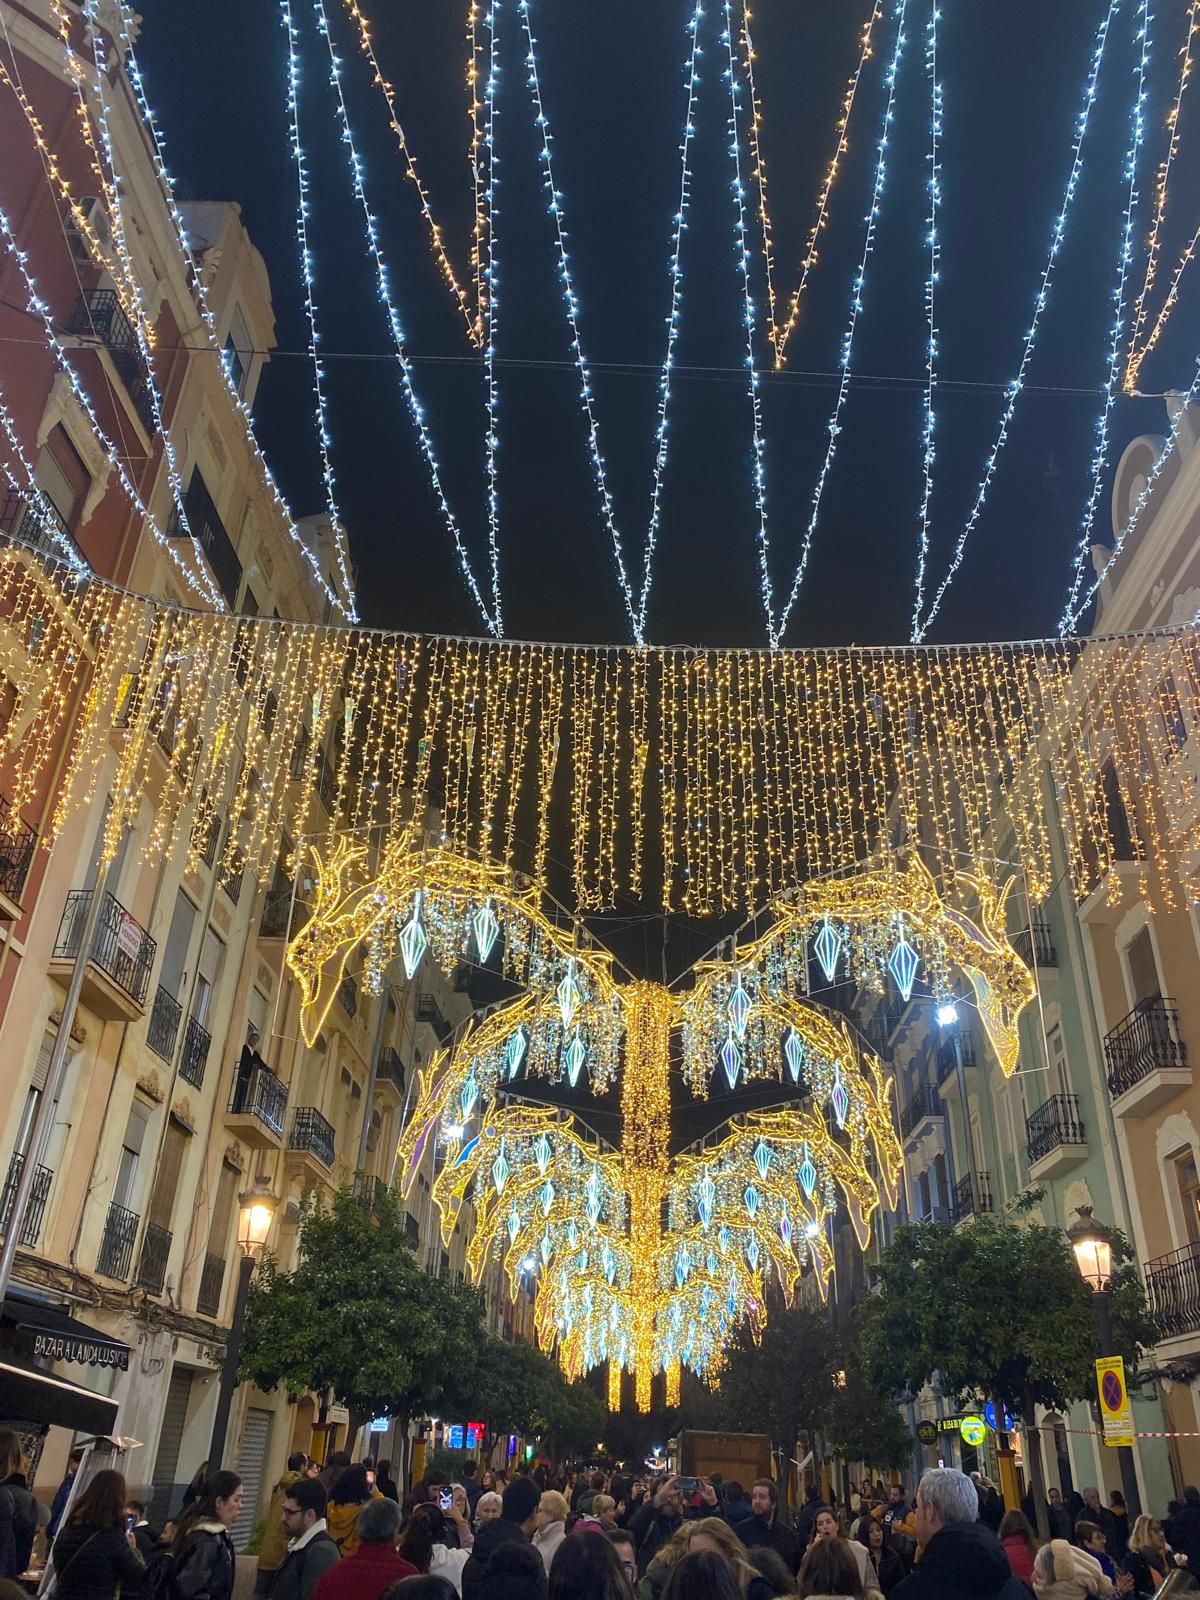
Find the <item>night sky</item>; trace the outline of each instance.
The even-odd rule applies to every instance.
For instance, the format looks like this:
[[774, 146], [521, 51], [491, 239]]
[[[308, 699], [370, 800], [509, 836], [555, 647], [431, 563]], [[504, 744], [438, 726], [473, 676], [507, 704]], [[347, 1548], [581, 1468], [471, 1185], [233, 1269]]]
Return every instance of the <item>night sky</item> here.
[[[1016, 364], [1069, 164], [1070, 140], [1102, 0], [944, 0], [940, 65], [945, 94], [940, 429], [931, 572], [938, 578], [970, 506]], [[683, 0], [537, 0], [543, 94], [555, 136], [556, 182], [565, 195], [585, 342], [628, 562], [637, 569], [648, 514], [658, 371], [664, 349], [670, 219], [677, 202], [688, 6]], [[504, 0], [499, 118], [502, 580], [507, 634], [516, 637], [625, 643], [629, 634], [587, 456], [512, 0]], [[1112, 32], [1078, 200], [1029, 382], [1055, 392], [1026, 394], [965, 566], [930, 637], [935, 641], [1034, 636], [1055, 631], [1086, 491], [1120, 219], [1134, 56], [1129, 15]], [[928, 105], [924, 66], [925, 0], [911, 0], [889, 178], [860, 328], [843, 434], [789, 644], [907, 640], [920, 484]], [[306, 55], [302, 107], [313, 185], [313, 232], [337, 471], [367, 621], [428, 631], [482, 633], [429, 488], [403, 401], [337, 131], [326, 56], [307, 0], [292, 0]], [[284, 34], [271, 0], [145, 0], [140, 60], [183, 195], [236, 200], [271, 272], [280, 341], [255, 402], [259, 438], [298, 514], [322, 505], [295, 235], [295, 186], [286, 131]], [[670, 464], [648, 626], [654, 642], [763, 644], [738, 281], [734, 261], [718, 7], [711, 7], [697, 136]], [[428, 250], [417, 206], [339, 0], [326, 0], [347, 65], [349, 100], [398, 300], [447, 481], [482, 582], [486, 574], [481, 369]], [[853, 270], [859, 255], [893, 25], [888, 16], [858, 96], [846, 163], [786, 375], [765, 390], [775, 584], [787, 590], [824, 445]], [[759, 0], [756, 38], [780, 293], [792, 289], [867, 0]], [[462, 3], [367, 0], [378, 49], [456, 262], [465, 264], [471, 217]], [[1184, 0], [1163, 0], [1157, 10], [1143, 217], [1183, 36]], [[1141, 375], [1143, 389], [1188, 386], [1200, 331], [1194, 295]], [[1188, 104], [1162, 271], [1195, 223]], [[1116, 455], [1133, 433], [1164, 428], [1160, 402], [1121, 400], [1115, 414]], [[1107, 488], [1097, 527], [1108, 536]]]

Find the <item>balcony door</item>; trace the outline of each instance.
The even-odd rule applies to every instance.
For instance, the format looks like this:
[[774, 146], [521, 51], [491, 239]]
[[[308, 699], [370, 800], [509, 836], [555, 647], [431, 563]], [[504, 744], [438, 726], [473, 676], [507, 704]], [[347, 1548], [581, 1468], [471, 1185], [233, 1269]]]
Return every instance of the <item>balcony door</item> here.
[[224, 962], [225, 944], [210, 926], [206, 931], [199, 964], [193, 1008], [193, 1014], [198, 1022], [207, 1028], [214, 993], [220, 982]]
[[181, 1000], [191, 942], [197, 915], [196, 907], [182, 891], [178, 891], [166, 942], [159, 980], [160, 986], [172, 999]]
[[1174, 1158], [1174, 1167], [1188, 1243], [1194, 1247], [1200, 1243], [1200, 1174], [1198, 1170], [1195, 1152], [1191, 1149]]
[[1163, 997], [1150, 928], [1143, 926], [1126, 948], [1125, 956], [1134, 1009], [1140, 1008]]

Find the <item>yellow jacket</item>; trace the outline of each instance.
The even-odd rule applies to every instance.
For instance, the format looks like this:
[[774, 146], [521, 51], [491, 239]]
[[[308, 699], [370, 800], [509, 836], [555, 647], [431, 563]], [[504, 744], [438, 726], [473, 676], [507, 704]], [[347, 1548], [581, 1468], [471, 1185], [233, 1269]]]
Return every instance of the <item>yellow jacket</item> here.
[[265, 1573], [275, 1572], [282, 1563], [286, 1552], [289, 1536], [283, 1526], [281, 1512], [282, 1502], [291, 1486], [300, 1480], [301, 1473], [288, 1471], [284, 1473], [274, 1488], [265, 1520], [265, 1526], [258, 1554], [258, 1569]]
[[[345, 1558], [353, 1554], [360, 1545], [356, 1525], [358, 1513], [366, 1502], [356, 1503], [339, 1503], [330, 1501], [327, 1509], [326, 1518], [329, 1533], [337, 1544], [341, 1556]], [[368, 1499], [380, 1499], [384, 1498], [378, 1489], [373, 1488]]]

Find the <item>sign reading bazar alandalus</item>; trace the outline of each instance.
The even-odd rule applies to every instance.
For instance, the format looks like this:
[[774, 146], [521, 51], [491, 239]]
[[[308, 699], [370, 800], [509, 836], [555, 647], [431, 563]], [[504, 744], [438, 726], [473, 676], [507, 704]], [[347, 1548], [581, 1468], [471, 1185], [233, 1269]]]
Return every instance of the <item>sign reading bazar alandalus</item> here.
[[29, 1330], [33, 1356], [52, 1361], [64, 1361], [85, 1365], [116, 1368], [123, 1371], [128, 1369], [129, 1351], [126, 1346], [102, 1341], [93, 1341], [72, 1336], [37, 1330]]

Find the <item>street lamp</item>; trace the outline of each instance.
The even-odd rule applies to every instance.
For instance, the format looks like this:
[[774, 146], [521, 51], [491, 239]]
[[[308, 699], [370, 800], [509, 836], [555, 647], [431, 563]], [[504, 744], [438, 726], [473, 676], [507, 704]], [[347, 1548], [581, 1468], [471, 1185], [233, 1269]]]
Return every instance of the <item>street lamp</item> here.
[[237, 1243], [240, 1255], [239, 1276], [225, 1358], [220, 1376], [217, 1403], [208, 1457], [209, 1476], [222, 1468], [232, 1399], [237, 1385], [237, 1376], [249, 1289], [255, 1265], [264, 1248], [275, 1214], [276, 1202], [268, 1180], [260, 1178], [254, 1187], [239, 1196]]
[[[1102, 1358], [1112, 1355], [1114, 1342], [1110, 1289], [1112, 1274], [1112, 1230], [1094, 1217], [1091, 1206], [1082, 1206], [1077, 1209], [1077, 1221], [1066, 1230], [1081, 1277], [1091, 1291], [1097, 1326], [1099, 1354]], [[1130, 1519], [1134, 1519], [1141, 1512], [1133, 1450], [1128, 1446], [1117, 1446], [1123, 1491]]]

